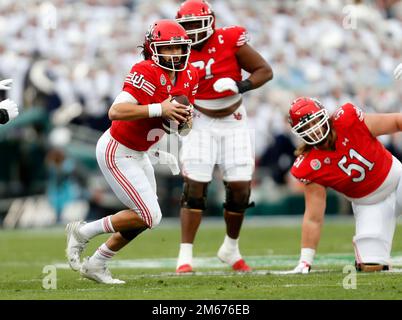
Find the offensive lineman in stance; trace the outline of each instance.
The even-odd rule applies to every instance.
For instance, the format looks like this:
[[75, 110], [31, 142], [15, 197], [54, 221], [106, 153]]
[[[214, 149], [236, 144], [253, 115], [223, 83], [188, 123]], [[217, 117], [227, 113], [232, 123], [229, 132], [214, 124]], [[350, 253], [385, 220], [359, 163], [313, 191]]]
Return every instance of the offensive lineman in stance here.
[[349, 103], [338, 108], [331, 117], [318, 100], [307, 98], [299, 98], [293, 102], [289, 112], [289, 120], [293, 133], [303, 140], [304, 144], [295, 151], [298, 156], [290, 172], [305, 185], [305, 209], [302, 230], [302, 243], [301, 255], [298, 266], [291, 273], [309, 273], [320, 238], [321, 227], [323, 223], [326, 204], [326, 187], [331, 188], [343, 194], [352, 204], [356, 225], [353, 243], [355, 251], [356, 269], [360, 271], [373, 271], [388, 270], [390, 266], [390, 255], [397, 217], [402, 213], [402, 164], [377, 140], [377, 136], [402, 131], [402, 113], [378, 114], [364, 114], [361, 109]]
[[[193, 128], [189, 135], [183, 139], [181, 154], [182, 171], [184, 182], [180, 216], [182, 228], [180, 250], [178, 258], [176, 273], [193, 272], [193, 244], [206, 204], [207, 187], [212, 178], [214, 167], [217, 163], [222, 171], [226, 194], [226, 200], [224, 206], [224, 217], [226, 224], [226, 235], [223, 243], [218, 252], [218, 259], [227, 263], [236, 271], [250, 271], [251, 269], [242, 258], [238, 246], [239, 235], [245, 211], [249, 207], [250, 189], [254, 165], [250, 135], [247, 129], [246, 109], [242, 104], [242, 93], [260, 87], [273, 77], [272, 69], [262, 57], [249, 45], [247, 32], [244, 28], [237, 26], [215, 29], [215, 17], [208, 2], [203, 0], [187, 0], [181, 6], [175, 19], [185, 28], [188, 35], [192, 40], [192, 50], [189, 61], [199, 69], [200, 83], [194, 106]], [[241, 69], [250, 73], [249, 79], [242, 80]]]
[[[127, 209], [90, 223], [76, 222], [67, 225], [67, 258], [72, 269], [80, 272], [82, 276], [102, 283], [119, 284], [125, 281], [113, 279], [105, 263], [112, 258], [118, 251], [146, 229], [156, 227], [161, 219], [161, 212], [157, 199], [155, 178], [153, 168], [146, 152], [157, 140], [156, 136], [161, 136], [163, 118], [183, 123], [191, 120], [191, 113], [185, 105], [172, 103], [171, 96], [185, 95], [193, 104], [198, 82], [197, 70], [188, 63], [191, 48], [189, 39], [183, 27], [173, 20], [160, 20], [152, 25], [146, 35], [143, 50], [145, 60], [134, 65], [125, 80], [122, 92], [118, 95], [109, 111], [109, 116], [112, 121], [111, 128], [106, 131], [98, 141], [96, 149], [97, 161], [105, 178], [117, 196]], [[89, 240], [99, 234], [113, 233], [109, 239], [99, 247], [92, 257], [88, 258], [81, 264], [80, 259], [81, 254]]]

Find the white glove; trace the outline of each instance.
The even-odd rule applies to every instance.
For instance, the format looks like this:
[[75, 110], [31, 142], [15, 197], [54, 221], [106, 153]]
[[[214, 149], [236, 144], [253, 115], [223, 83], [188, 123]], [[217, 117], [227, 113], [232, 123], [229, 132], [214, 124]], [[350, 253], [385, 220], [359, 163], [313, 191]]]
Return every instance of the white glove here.
[[12, 88], [8, 85], [11, 85], [13, 81], [12, 79], [7, 79], [0, 81], [0, 90], [8, 90]]
[[9, 99], [3, 100], [5, 101], [0, 102], [0, 109], [4, 109], [8, 112], [9, 120], [11, 120], [17, 117], [19, 113], [17, 105], [15, 102]]
[[289, 273], [300, 274], [308, 274], [310, 272], [311, 266], [307, 262], [301, 261], [303, 262], [299, 262], [299, 264]]
[[167, 164], [169, 167], [173, 175], [177, 175], [180, 173], [180, 169], [176, 157], [172, 154], [164, 151], [156, 150], [152, 149], [154, 150], [149, 150], [148, 154], [155, 160], [156, 160], [156, 163], [163, 164]]
[[394, 72], [394, 76], [396, 80], [401, 80], [402, 78], [402, 63], [401, 63], [395, 68]]
[[220, 93], [229, 90], [235, 92], [233, 93], [238, 93], [239, 91], [238, 87], [236, 83], [233, 79], [229, 78], [222, 78], [218, 80], [213, 84], [213, 87], [215, 91]]

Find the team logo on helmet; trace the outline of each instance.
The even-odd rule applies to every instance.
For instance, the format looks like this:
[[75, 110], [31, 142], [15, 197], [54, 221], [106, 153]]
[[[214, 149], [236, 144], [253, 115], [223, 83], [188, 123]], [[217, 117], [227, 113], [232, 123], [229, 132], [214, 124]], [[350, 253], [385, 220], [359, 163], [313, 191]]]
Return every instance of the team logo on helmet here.
[[321, 162], [317, 159], [313, 159], [312, 161], [311, 159], [310, 165], [313, 170], [319, 170], [321, 167]]

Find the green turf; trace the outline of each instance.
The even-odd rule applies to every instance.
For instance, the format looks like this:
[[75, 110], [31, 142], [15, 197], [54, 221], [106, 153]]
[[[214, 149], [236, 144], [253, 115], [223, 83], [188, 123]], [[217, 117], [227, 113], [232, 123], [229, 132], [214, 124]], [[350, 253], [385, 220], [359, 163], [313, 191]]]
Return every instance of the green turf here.
[[[197, 299], [402, 299], [402, 273], [357, 274], [357, 289], [344, 290], [342, 283], [345, 276], [342, 263], [353, 264], [353, 251], [351, 243], [354, 228], [352, 224], [327, 223], [324, 228], [315, 266], [317, 272], [306, 275], [282, 275], [262, 274], [266, 270], [289, 270], [298, 260], [300, 236], [300, 226], [245, 225], [241, 237], [241, 249], [244, 256], [253, 264], [258, 274], [239, 275], [231, 272], [229, 268], [215, 261], [211, 268], [204, 266], [196, 268], [201, 274], [181, 276], [174, 275], [174, 263], [178, 252], [180, 231], [178, 225], [161, 227], [143, 234], [115, 257], [115, 264], [111, 265], [112, 273], [117, 277], [126, 281], [125, 285], [102, 285], [80, 278], [79, 274], [64, 267], [57, 267], [57, 290], [46, 290], [42, 288], [43, 270], [44, 265], [65, 265], [65, 238], [62, 230], [36, 230], [0, 231], [0, 299]], [[202, 225], [196, 240], [194, 255], [198, 258], [210, 258], [212, 262], [224, 235], [223, 222], [216, 225]], [[132, 268], [116, 267], [117, 264], [138, 259], [159, 262], [167, 261], [166, 267], [150, 268]], [[393, 252], [402, 257], [402, 226], [398, 226], [394, 240]], [[84, 254], [91, 254], [106, 237], [100, 236], [92, 241]], [[331, 260], [341, 262], [331, 264]]]

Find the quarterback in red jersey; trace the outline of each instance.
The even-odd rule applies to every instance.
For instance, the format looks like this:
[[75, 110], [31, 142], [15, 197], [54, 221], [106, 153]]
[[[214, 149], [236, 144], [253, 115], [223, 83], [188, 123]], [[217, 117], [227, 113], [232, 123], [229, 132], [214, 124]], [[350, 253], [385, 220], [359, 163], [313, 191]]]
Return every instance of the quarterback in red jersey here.
[[[145, 60], [134, 65], [125, 80], [122, 91], [115, 100], [109, 111], [109, 116], [112, 121], [111, 128], [104, 133], [97, 143], [96, 152], [98, 164], [105, 178], [117, 196], [127, 209], [90, 223], [74, 222], [67, 225], [67, 258], [72, 269], [80, 272], [82, 276], [102, 283], [119, 284], [125, 281], [113, 279], [105, 263], [133, 239], [146, 229], [156, 227], [161, 219], [161, 212], [157, 199], [154, 171], [146, 151], [162, 136], [163, 119], [183, 123], [191, 121], [191, 113], [186, 105], [170, 101], [172, 96], [184, 95], [193, 103], [198, 84], [198, 71], [188, 63], [191, 42], [182, 26], [173, 20], [159, 20], [152, 25], [146, 35], [143, 47]], [[90, 239], [101, 233], [114, 233], [90, 258], [81, 263], [80, 256]]]
[[[190, 61], [199, 71], [200, 84], [195, 99], [193, 129], [183, 140], [180, 158], [184, 180], [181, 213], [182, 232], [180, 249], [176, 271], [180, 273], [192, 272], [193, 243], [206, 205], [207, 186], [212, 179], [214, 166], [218, 165], [222, 173], [226, 192], [226, 200], [224, 206], [224, 217], [226, 224], [226, 235], [223, 243], [218, 252], [218, 258], [232, 267], [235, 271], [247, 271], [251, 270], [241, 256], [238, 243], [241, 226], [245, 211], [249, 206], [250, 188], [254, 165], [253, 149], [247, 123], [246, 109], [242, 104], [242, 93], [260, 87], [273, 77], [272, 69], [264, 59], [249, 45], [247, 31], [242, 27], [238, 26], [215, 28], [215, 16], [208, 2], [203, 0], [186, 0], [179, 8], [176, 19], [185, 29], [192, 42]], [[251, 74], [247, 79], [242, 80], [242, 69]]]
[[402, 164], [378, 141], [377, 136], [402, 131], [402, 115], [398, 113], [380, 114], [364, 114], [360, 108], [348, 103], [337, 109], [330, 118], [327, 111], [318, 100], [302, 97], [293, 102], [289, 112], [289, 120], [293, 133], [303, 140], [304, 144], [295, 151], [298, 156], [291, 170], [292, 175], [305, 184], [305, 209], [302, 230], [302, 244], [301, 255], [298, 266], [292, 271], [296, 273], [309, 273], [318, 244], [326, 206], [326, 188], [331, 188], [342, 194], [351, 201], [356, 223], [356, 231], [353, 241], [357, 270], [364, 271], [388, 270], [390, 265], [390, 255], [397, 216], [402, 212]]

